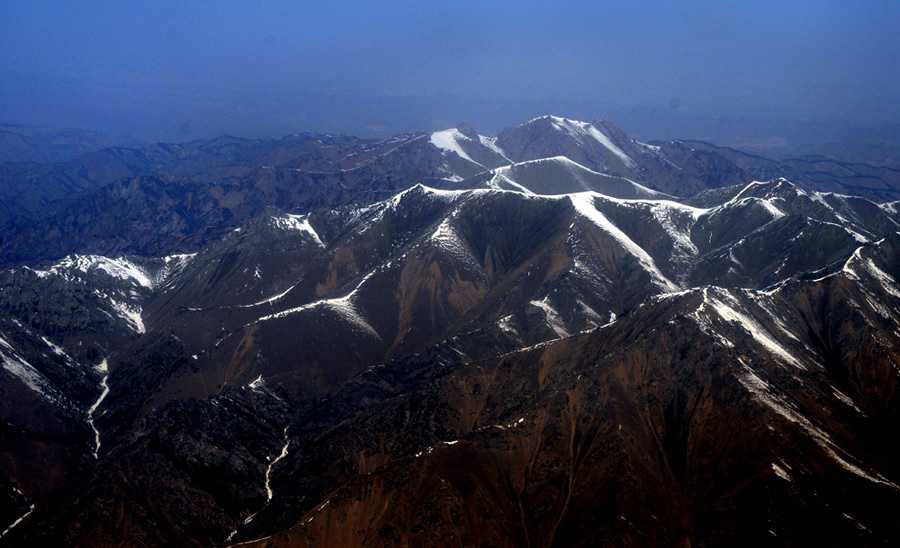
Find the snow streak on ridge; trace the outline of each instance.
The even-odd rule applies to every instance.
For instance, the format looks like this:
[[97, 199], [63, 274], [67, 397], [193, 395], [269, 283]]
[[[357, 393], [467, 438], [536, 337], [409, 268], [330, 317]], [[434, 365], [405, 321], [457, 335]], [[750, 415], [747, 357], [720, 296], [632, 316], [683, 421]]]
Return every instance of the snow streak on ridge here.
[[285, 216], [272, 217], [272, 222], [276, 228], [284, 230], [296, 230], [308, 234], [319, 247], [326, 247], [316, 231], [309, 222], [308, 215], [298, 215], [286, 214]]
[[461, 158], [486, 169], [486, 167], [472, 159], [462, 148], [459, 144], [459, 140], [470, 140], [455, 128], [433, 133], [430, 138], [431, 143], [439, 149], [455, 153]]
[[636, 258], [658, 286], [668, 291], [678, 291], [682, 288], [664, 276], [648, 253], [638, 245], [594, 207], [592, 193], [580, 193], [568, 195], [577, 212], [592, 222], [615, 239], [622, 247]]
[[31, 364], [20, 356], [16, 351], [4, 338], [0, 336], [0, 344], [6, 351], [0, 351], [0, 359], [3, 363], [3, 368], [21, 381], [29, 388], [51, 402], [59, 405], [64, 404], [65, 398], [49, 379]]
[[549, 116], [551, 122], [557, 130], [567, 133], [580, 142], [583, 142], [584, 138], [589, 136], [598, 142], [622, 161], [629, 169], [636, 169], [636, 163], [593, 124], [553, 116]]
[[251, 323], [250, 325], [284, 317], [295, 314], [318, 307], [326, 307], [338, 313], [362, 330], [380, 339], [380, 337], [371, 325], [358, 313], [353, 304], [353, 298], [362, 285], [374, 274], [374, 270], [365, 276], [350, 293], [343, 297], [331, 299], [325, 299], [318, 301], [264, 316]]

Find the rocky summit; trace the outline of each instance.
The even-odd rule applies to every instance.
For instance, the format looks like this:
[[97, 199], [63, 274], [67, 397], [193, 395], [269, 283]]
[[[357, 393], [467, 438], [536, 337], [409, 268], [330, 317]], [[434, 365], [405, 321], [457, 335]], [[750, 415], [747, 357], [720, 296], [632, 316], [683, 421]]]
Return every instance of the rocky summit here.
[[839, 177], [817, 179], [793, 163], [751, 158], [703, 143], [639, 143], [609, 121], [580, 122], [546, 115], [487, 138], [469, 126], [380, 140], [305, 134], [267, 142], [228, 138], [138, 149], [107, 149], [58, 164], [0, 165], [5, 204], [0, 211], [0, 546], [383, 547], [394, 546], [888, 546], [900, 543], [895, 511], [900, 505], [900, 212], [900, 186], [885, 180], [853, 194]]

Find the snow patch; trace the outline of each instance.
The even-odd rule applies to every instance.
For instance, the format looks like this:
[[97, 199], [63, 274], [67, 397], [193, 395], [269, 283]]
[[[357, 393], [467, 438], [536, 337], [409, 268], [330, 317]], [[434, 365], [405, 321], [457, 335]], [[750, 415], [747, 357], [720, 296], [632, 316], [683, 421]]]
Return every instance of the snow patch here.
[[531, 190], [515, 181], [511, 176], [511, 166], [504, 166], [493, 171], [493, 177], [487, 182], [488, 187], [494, 190], [506, 190], [503, 186], [504, 184], [512, 188], [512, 190], [528, 195], [534, 194]]
[[11, 525], [4, 530], [5, 531], [0, 532], [0, 539], [8, 533], [19, 524], [32, 513], [35, 507], [33, 504], [30, 504], [28, 511], [20, 517], [14, 521]]
[[748, 294], [753, 298], [755, 303], [761, 307], [768, 315], [768, 319], [778, 327], [781, 332], [791, 339], [797, 342], [801, 342], [799, 338], [790, 331], [785, 323], [779, 317], [777, 312], [778, 306], [772, 302], [772, 295], [768, 294], [760, 294], [753, 292]]
[[759, 203], [772, 215], [773, 219], [777, 219], [785, 216], [784, 212], [773, 204], [771, 200], [765, 199], [767, 200], [759, 200]]
[[530, 304], [540, 309], [544, 312], [546, 324], [556, 333], [559, 338], [567, 337], [571, 335], [566, 328], [564, 323], [558, 312], [549, 304], [549, 295], [544, 297], [541, 301], [530, 301]]
[[859, 276], [853, 269], [851, 265], [854, 261], [858, 261], [862, 262], [863, 259], [861, 254], [863, 247], [862, 245], [855, 250], [847, 260], [842, 268], [841, 272], [845, 274], [846, 277], [852, 280], [857, 281], [859, 280]]
[[277, 463], [288, 455], [288, 449], [291, 441], [288, 438], [288, 429], [284, 428], [284, 438], [285, 442], [279, 455], [273, 460], [269, 464], [266, 471], [265, 482], [265, 487], [267, 494], [267, 503], [270, 502], [273, 496], [273, 492], [270, 486], [271, 473], [273, 468]]
[[287, 214], [283, 216], [272, 217], [272, 225], [281, 230], [292, 231], [299, 231], [308, 234], [319, 247], [326, 247], [316, 231], [309, 222], [308, 215], [297, 215]]
[[164, 265], [155, 273], [123, 257], [113, 258], [95, 255], [75, 255], [67, 256], [45, 271], [35, 270], [34, 272], [38, 277], [43, 278], [52, 275], [61, 277], [68, 281], [72, 280], [71, 273], [79, 273], [86, 274], [92, 271], [98, 271], [110, 277], [129, 282], [137, 286], [149, 289], [155, 289], [173, 274], [183, 268], [194, 258], [196, 254], [178, 254], [159, 258]]
[[862, 410], [858, 408], [851, 398], [836, 388], [832, 388], [833, 393], [841, 402], [855, 410], [859, 414], [864, 416], [865, 415]]
[[438, 247], [446, 250], [456, 257], [470, 264], [476, 264], [477, 262], [465, 242], [458, 235], [452, 225], [449, 218], [445, 218], [430, 237], [429, 241]]
[[21, 357], [6, 340], [0, 337], [0, 345], [7, 349], [9, 354], [0, 351], [0, 360], [2, 360], [4, 370], [8, 372], [20, 380], [30, 389], [56, 405], [64, 405], [66, 400], [60, 391], [53, 385], [51, 381], [32, 365]]
[[499, 155], [508, 162], [513, 163], [507, 156], [505, 152], [500, 147], [496, 145], [496, 137], [492, 138], [481, 136], [479, 136], [479, 139], [482, 145], [483, 145]]
[[701, 214], [707, 211], [688, 207], [687, 211], [691, 217], [691, 221], [687, 223], [679, 222], [678, 215], [686, 211], [684, 205], [666, 201], [651, 204], [650, 211], [654, 218], [662, 227], [673, 242], [673, 261], [684, 264], [689, 262], [698, 256], [699, 251], [691, 239], [691, 229]]
[[577, 212], [592, 222], [615, 239], [622, 247], [636, 258], [644, 269], [658, 286], [668, 291], [678, 291], [682, 288], [664, 276], [648, 253], [639, 246], [595, 208], [593, 201], [593, 193], [579, 193], [568, 195]]
[[142, 309], [139, 305], [122, 302], [110, 298], [110, 304], [120, 318], [126, 320], [131, 328], [139, 334], [144, 334], [146, 329], [141, 316]]
[[631, 169], [636, 169], [636, 163], [593, 124], [551, 116], [550, 119], [554, 128], [571, 136], [583, 144], [586, 136], [594, 139], [620, 159], [625, 165]]
[[[578, 299], [577, 302], [586, 316], [593, 320], [597, 322], [602, 321], [601, 316], [591, 307], [582, 301], [583, 300]], [[611, 319], [615, 317], [614, 313], [611, 313]]]
[[296, 283], [283, 292], [273, 296], [257, 302], [245, 305], [238, 305], [238, 308], [250, 308], [262, 305], [271, 303], [281, 299], [285, 296], [292, 290], [296, 287]]
[[14, 348], [4, 339], [0, 336], [0, 346], [2, 346], [8, 349], [9, 350], [14, 352]]
[[483, 168], [486, 167], [471, 158], [460, 146], [459, 141], [472, 141], [464, 135], [456, 128], [437, 132], [431, 134], [430, 141], [436, 147], [444, 151], [456, 153], [461, 158]]
[[101, 392], [94, 404], [89, 409], [87, 413], [87, 420], [94, 434], [94, 441], [93, 456], [95, 460], [98, 458], [99, 450], [101, 445], [100, 432], [96, 427], [93, 418], [94, 414], [108, 394], [110, 390], [107, 383], [109, 374], [108, 371], [108, 363], [106, 358], [101, 363], [96, 366], [96, 370], [102, 375], [100, 386]]
[[709, 291], [709, 288], [704, 288], [703, 292], [704, 298], [704, 304], [709, 304], [722, 319], [729, 322], [736, 322], [752, 336], [754, 340], [765, 348], [772, 354], [800, 369], [806, 369], [802, 362], [790, 354], [785, 347], [772, 337], [765, 327], [749, 316], [738, 311], [739, 303], [731, 294], [723, 290]]
[[499, 319], [497, 322], [498, 327], [503, 331], [515, 337], [519, 337], [518, 331], [512, 326], [511, 321], [513, 316], [510, 314]]
[[114, 259], [95, 255], [70, 255], [58, 262], [47, 271], [35, 271], [41, 278], [51, 274], [66, 277], [66, 271], [75, 271], [85, 273], [95, 270], [99, 270], [112, 277], [133, 282], [143, 287], [152, 289], [155, 284], [146, 271], [125, 258], [118, 258]]
[[900, 487], [877, 473], [871, 474], [851, 463], [838, 453], [839, 449], [827, 433], [816, 426], [794, 408], [790, 402], [778, 394], [772, 386], [757, 375], [742, 358], [738, 358], [738, 362], [742, 365], [743, 374], [737, 377], [740, 383], [761, 402], [783, 418], [795, 424], [809, 436], [833, 459], [846, 470], [869, 481], [887, 486], [900, 491]]
[[782, 467], [775, 463], [772, 463], [771, 466], [776, 475], [786, 481], [791, 482], [793, 481], [791, 477], [786, 470]]
[[360, 329], [379, 339], [381, 338], [371, 325], [358, 313], [353, 304], [353, 300], [356, 294], [359, 290], [374, 273], [374, 270], [366, 275], [349, 294], [341, 298], [325, 299], [268, 315], [262, 317], [251, 323], [250, 325], [284, 317], [295, 314], [318, 307], [325, 307], [335, 311]]
[[264, 382], [262, 375], [259, 375], [257, 379], [248, 384], [249, 388], [254, 391], [258, 391], [262, 389], [265, 383]]
[[68, 356], [63, 349], [49, 340], [45, 336], [41, 336], [42, 341], [56, 354], [62, 357], [68, 358]]
[[900, 289], [898, 289], [898, 282], [889, 274], [877, 266], [871, 258], [865, 258], [864, 265], [867, 271], [876, 279], [886, 292], [895, 297], [900, 298]]

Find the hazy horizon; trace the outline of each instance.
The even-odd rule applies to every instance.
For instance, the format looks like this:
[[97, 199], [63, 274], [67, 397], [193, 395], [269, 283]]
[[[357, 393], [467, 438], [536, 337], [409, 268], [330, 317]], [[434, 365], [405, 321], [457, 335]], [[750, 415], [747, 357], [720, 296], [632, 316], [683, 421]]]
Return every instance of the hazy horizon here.
[[727, 144], [828, 142], [838, 140], [897, 140], [900, 123], [900, 72], [895, 67], [900, 38], [894, 29], [900, 4], [885, 2], [800, 2], [748, 4], [742, 2], [634, 3], [622, 2], [537, 5], [513, 3], [395, 3], [363, 2], [308, 6], [269, 1], [248, 6], [235, 2], [178, 3], [167, 1], [132, 7], [107, 2], [87, 8], [69, 0], [50, 4], [14, 1], [0, 5], [0, 78], [0, 122], [51, 127], [75, 127], [129, 135], [147, 140], [186, 140], [230, 134], [246, 137], [277, 137], [302, 130], [380, 136], [406, 131], [440, 129], [467, 120], [486, 135], [544, 113], [583, 119], [608, 118], [643, 139], [698, 138]]

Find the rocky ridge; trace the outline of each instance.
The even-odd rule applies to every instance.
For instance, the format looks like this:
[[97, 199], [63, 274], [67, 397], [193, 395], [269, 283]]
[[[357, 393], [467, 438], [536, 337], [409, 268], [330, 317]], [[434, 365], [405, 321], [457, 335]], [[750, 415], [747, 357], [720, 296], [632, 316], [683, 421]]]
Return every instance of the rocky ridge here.
[[[383, 200], [310, 210], [261, 208], [211, 234], [196, 254], [153, 258], [81, 255], [2, 272], [3, 405], [0, 453], [7, 463], [4, 544], [32, 539], [66, 545], [336, 545], [461, 544], [556, 546], [620, 542], [637, 545], [784, 544], [880, 544], [898, 540], [888, 510], [897, 504], [897, 405], [900, 218], [895, 205], [802, 189], [782, 179], [733, 185], [677, 198], [681, 182], [649, 186], [664, 152], [625, 139], [607, 126], [546, 117], [487, 140], [465, 126], [427, 138], [400, 138], [394, 147], [423, 147], [444, 173]], [[363, 165], [401, 161], [388, 150]]]

